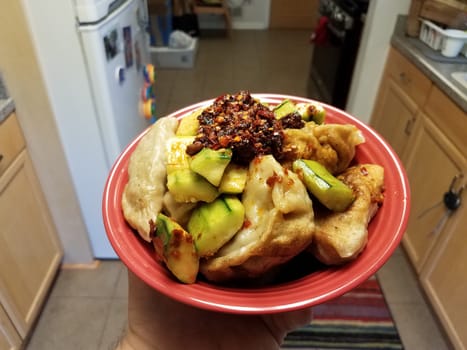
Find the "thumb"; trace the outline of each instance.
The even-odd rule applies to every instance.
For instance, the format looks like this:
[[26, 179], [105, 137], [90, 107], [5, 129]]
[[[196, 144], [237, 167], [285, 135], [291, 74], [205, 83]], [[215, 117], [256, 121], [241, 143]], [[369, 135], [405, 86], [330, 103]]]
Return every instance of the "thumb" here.
[[264, 315], [263, 319], [266, 325], [274, 338], [277, 340], [278, 344], [281, 344], [287, 333], [308, 324], [312, 321], [312, 309], [310, 308], [300, 310], [283, 313], [268, 315]]

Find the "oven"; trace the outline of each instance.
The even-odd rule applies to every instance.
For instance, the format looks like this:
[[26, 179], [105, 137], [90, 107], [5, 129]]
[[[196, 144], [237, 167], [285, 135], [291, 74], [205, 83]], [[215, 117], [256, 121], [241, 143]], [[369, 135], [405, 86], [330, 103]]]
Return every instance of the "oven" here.
[[313, 38], [314, 46], [312, 52], [310, 75], [308, 83], [308, 97], [322, 101], [342, 109], [345, 109], [360, 42], [369, 0], [321, 0], [319, 8], [320, 16]]

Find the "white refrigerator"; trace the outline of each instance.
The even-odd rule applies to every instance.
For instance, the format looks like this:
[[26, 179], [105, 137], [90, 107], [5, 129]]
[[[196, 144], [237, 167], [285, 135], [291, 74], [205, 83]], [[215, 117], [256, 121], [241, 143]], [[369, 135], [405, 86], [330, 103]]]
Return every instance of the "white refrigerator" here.
[[[111, 166], [123, 148], [152, 122], [140, 116], [139, 107], [145, 82], [144, 67], [149, 61], [149, 37], [147, 33], [148, 15], [146, 0], [21, 0], [30, 30], [39, 65], [52, 111], [52, 115], [66, 161], [79, 208], [75, 208], [74, 198], [66, 208], [80, 209], [81, 218], [68, 217], [67, 230], [58, 231], [65, 250], [65, 262], [74, 263], [88, 262], [90, 258], [117, 258], [106, 236], [101, 211], [103, 189]], [[61, 215], [60, 206], [55, 205], [54, 215]], [[66, 197], [57, 197], [56, 201], [68, 201]], [[82, 232], [84, 220], [86, 232]]]
[[109, 0], [77, 0], [76, 5], [79, 33], [94, 103], [96, 110], [98, 123], [107, 159], [107, 164], [109, 168], [127, 144], [150, 123], [139, 114], [139, 106], [141, 102], [141, 90], [145, 83], [143, 70], [149, 60], [147, 30], [148, 18], [146, 2], [142, 0], [125, 0], [121, 1]]
[[[148, 19], [146, 0], [74, 0], [78, 35], [92, 101], [99, 140], [102, 147], [100, 151], [104, 156], [106, 165], [95, 164], [97, 170], [93, 182], [82, 183], [79, 178], [75, 182], [93, 253], [96, 258], [116, 258], [116, 255], [108, 241], [103, 227], [100, 206], [105, 178], [115, 160], [124, 148], [151, 123], [139, 113], [142, 97], [141, 92], [146, 81], [144, 73], [145, 67], [149, 62], [149, 43], [147, 31]], [[70, 159], [72, 163], [80, 159]], [[93, 171], [92, 163], [89, 170]]]

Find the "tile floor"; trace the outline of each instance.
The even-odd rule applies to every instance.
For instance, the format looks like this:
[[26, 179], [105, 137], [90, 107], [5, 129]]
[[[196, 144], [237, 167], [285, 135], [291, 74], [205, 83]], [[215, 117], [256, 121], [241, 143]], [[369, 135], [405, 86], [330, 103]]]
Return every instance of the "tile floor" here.
[[[195, 67], [188, 70], [159, 70], [156, 86], [158, 116], [162, 116], [188, 104], [229, 92], [245, 89], [255, 92], [276, 92], [307, 96], [307, 80], [311, 51], [308, 41], [309, 31], [234, 31], [232, 39], [215, 36], [202, 36]], [[127, 277], [125, 268], [120, 261], [102, 261], [97, 269], [61, 269], [26, 349], [31, 350], [111, 350], [125, 325], [127, 301]], [[419, 288], [403, 251], [399, 249], [378, 273], [385, 294], [406, 349], [411, 350], [424, 349], [443, 350], [449, 347]]]

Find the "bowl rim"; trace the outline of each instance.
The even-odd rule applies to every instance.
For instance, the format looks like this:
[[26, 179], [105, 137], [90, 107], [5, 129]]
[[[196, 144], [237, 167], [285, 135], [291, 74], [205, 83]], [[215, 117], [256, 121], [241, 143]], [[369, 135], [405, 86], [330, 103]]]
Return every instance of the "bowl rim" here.
[[[342, 118], [358, 127], [363, 132], [365, 137], [370, 136], [383, 153], [397, 176], [394, 180], [397, 188], [398, 207], [396, 211], [397, 217], [388, 219], [394, 228], [394, 234], [390, 235], [376, 255], [372, 253], [369, 263], [364, 266], [359, 261], [361, 257], [340, 267], [331, 267], [319, 272], [320, 284], [327, 286], [333, 285], [333, 278], [340, 276], [339, 281], [331, 290], [321, 287], [309, 276], [284, 284], [252, 289], [226, 287], [203, 282], [185, 285], [175, 280], [159, 269], [166, 269], [154, 260], [149, 261], [146, 256], [134, 256], [119, 236], [122, 232], [115, 232], [114, 222], [110, 210], [113, 203], [118, 207], [115, 189], [116, 182], [126, 170], [121, 167], [127, 165], [132, 152], [140, 140], [148, 132], [149, 128], [144, 131], [129, 144], [116, 160], [107, 178], [103, 195], [102, 208], [105, 229], [110, 243], [124, 264], [151, 287], [174, 299], [192, 306], [214, 311], [242, 314], [263, 314], [290, 311], [313, 306], [337, 297], [351, 290], [370, 277], [386, 262], [400, 243], [408, 221], [411, 201], [409, 183], [403, 165], [396, 153], [380, 134], [364, 123], [346, 112], [327, 104], [307, 98], [290, 95], [270, 93], [252, 93], [252, 96], [266, 103], [277, 103], [288, 98], [295, 102], [320, 102], [326, 111], [335, 117]], [[215, 99], [208, 99], [180, 109], [165, 116], [180, 118], [191, 111], [210, 104]], [[313, 287], [316, 293], [311, 296], [309, 291], [310, 283], [314, 283]], [[362, 254], [369, 255], [366, 248]], [[397, 219], [396, 224], [389, 219]], [[156, 276], [150, 274], [157, 272]], [[358, 266], [358, 271], [353, 267]]]

